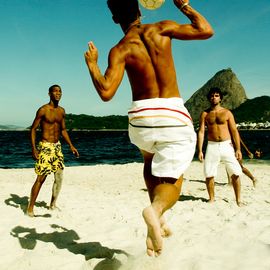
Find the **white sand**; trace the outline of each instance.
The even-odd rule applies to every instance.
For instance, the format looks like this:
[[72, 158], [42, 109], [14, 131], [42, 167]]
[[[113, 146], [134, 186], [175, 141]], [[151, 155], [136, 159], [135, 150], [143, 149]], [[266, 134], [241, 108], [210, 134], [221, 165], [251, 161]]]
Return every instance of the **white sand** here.
[[159, 258], [150, 258], [145, 253], [146, 226], [141, 215], [142, 209], [149, 204], [148, 197], [142, 176], [142, 164], [106, 165], [66, 168], [63, 187], [58, 200], [58, 205], [62, 210], [50, 211], [47, 206], [50, 200], [53, 176], [49, 176], [41, 190], [34, 209], [37, 217], [31, 218], [24, 214], [35, 175], [33, 169], [0, 169], [0, 211], [1, 215], [0, 238], [0, 270], [75, 270], [100, 269], [112, 270], [116, 269], [157, 270], [252, 270], [270, 269], [270, 174], [269, 165], [259, 164], [251, 164], [247, 166], [259, 180], [258, 188], [254, 189], [251, 182], [246, 176], [242, 176], [242, 199], [247, 205], [241, 208], [237, 207], [232, 187], [226, 185], [225, 169], [220, 165], [216, 188], [216, 203], [210, 204], [204, 202], [208, 197], [203, 177], [202, 164], [194, 161], [186, 173], [180, 201], [165, 215], [174, 233], [170, 238], [164, 240], [164, 250]]

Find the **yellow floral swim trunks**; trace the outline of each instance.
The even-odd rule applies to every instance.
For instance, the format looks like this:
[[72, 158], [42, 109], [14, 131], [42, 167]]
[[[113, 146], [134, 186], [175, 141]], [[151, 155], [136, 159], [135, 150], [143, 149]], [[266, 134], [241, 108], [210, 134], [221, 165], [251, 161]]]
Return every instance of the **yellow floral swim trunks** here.
[[53, 172], [54, 174], [57, 170], [61, 169], [64, 169], [64, 157], [61, 148], [61, 144], [59, 141], [55, 143], [46, 142], [40, 141], [38, 145], [39, 157], [35, 165], [35, 173], [38, 175], [47, 175]]

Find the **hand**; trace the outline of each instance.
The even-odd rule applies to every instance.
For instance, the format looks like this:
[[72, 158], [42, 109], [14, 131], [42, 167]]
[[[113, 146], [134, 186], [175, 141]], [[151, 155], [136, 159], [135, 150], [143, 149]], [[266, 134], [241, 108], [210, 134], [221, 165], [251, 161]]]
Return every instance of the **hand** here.
[[254, 158], [254, 155], [250, 152], [249, 151], [248, 156], [251, 160], [252, 159]]
[[202, 162], [203, 162], [204, 158], [203, 152], [199, 152], [198, 157], [199, 161]]
[[189, 0], [174, 0], [174, 3], [177, 7], [178, 8], [180, 9], [182, 5], [186, 3], [189, 4]]
[[73, 146], [70, 147], [70, 148], [73, 154], [77, 157], [79, 157], [79, 153], [77, 149]]
[[88, 51], [85, 52], [84, 57], [85, 55], [85, 60], [87, 65], [92, 64], [96, 64], [98, 59], [98, 51], [93, 42], [91, 40], [88, 44]]
[[34, 160], [38, 160], [39, 156], [39, 152], [35, 149], [32, 149], [32, 156]]
[[240, 150], [236, 150], [235, 155], [237, 160], [242, 160], [242, 154]]

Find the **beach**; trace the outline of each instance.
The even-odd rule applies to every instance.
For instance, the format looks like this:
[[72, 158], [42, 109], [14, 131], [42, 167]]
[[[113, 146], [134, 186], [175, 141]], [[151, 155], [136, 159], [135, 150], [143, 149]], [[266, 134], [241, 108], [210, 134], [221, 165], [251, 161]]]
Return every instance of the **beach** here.
[[179, 200], [165, 216], [173, 232], [172, 237], [164, 239], [163, 253], [157, 258], [147, 257], [145, 243], [146, 227], [141, 214], [143, 208], [150, 204], [142, 175], [143, 163], [130, 163], [122, 165], [105, 165], [66, 167], [64, 173], [64, 183], [58, 199], [58, 209], [52, 211], [47, 208], [50, 201], [53, 176], [48, 177], [41, 190], [34, 209], [36, 217], [30, 218], [25, 213], [31, 188], [36, 176], [32, 168], [22, 169], [0, 169], [1, 222], [0, 233], [0, 270], [85, 270], [89, 269], [100, 270], [128, 269], [133, 270], [220, 270], [255, 270], [270, 269], [270, 172], [268, 164], [247, 164], [247, 168], [258, 178], [258, 186], [254, 188], [251, 181], [244, 174], [241, 178], [243, 207], [238, 207], [235, 202], [235, 198], [232, 187], [228, 185], [224, 164], [220, 165], [215, 189], [216, 201], [211, 204], [207, 203], [208, 196], [204, 180], [203, 166], [200, 162], [194, 161], [184, 175], [184, 182]]

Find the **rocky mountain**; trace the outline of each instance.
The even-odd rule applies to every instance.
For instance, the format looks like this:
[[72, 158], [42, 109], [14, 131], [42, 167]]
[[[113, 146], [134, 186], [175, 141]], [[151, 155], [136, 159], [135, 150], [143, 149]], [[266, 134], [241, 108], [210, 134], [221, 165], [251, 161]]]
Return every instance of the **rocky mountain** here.
[[198, 123], [200, 114], [201, 112], [209, 107], [209, 103], [206, 97], [207, 94], [212, 87], [219, 87], [223, 93], [224, 97], [221, 105], [231, 110], [232, 110], [238, 107], [246, 101], [247, 101], [247, 97], [244, 89], [237, 77], [231, 68], [227, 68], [218, 72], [209, 80], [198, 90], [197, 90], [185, 104], [191, 115], [195, 124]]

